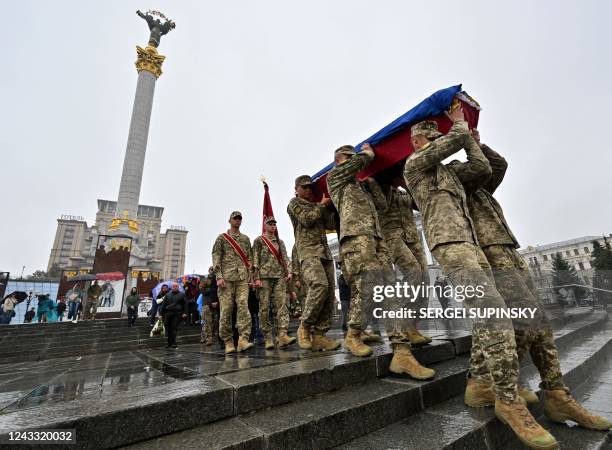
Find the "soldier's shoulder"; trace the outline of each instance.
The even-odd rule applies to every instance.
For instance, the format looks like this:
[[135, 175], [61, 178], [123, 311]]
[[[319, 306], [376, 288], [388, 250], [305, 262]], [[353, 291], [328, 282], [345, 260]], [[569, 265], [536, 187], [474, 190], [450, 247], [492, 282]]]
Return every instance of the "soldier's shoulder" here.
[[260, 236], [257, 236], [253, 241], [253, 245], [257, 244], [261, 244], [263, 241], [261, 234]]

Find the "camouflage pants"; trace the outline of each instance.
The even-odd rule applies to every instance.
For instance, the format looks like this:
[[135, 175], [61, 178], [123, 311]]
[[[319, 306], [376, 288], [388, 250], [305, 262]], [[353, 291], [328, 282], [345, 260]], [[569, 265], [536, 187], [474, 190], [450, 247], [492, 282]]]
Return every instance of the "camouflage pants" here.
[[97, 312], [98, 304], [98, 298], [96, 297], [88, 296], [83, 305], [83, 320], [90, 320], [94, 319]]
[[[517, 400], [518, 361], [514, 333], [511, 320], [500, 318], [484, 318], [474, 317], [473, 323], [471, 368], [474, 358], [476, 366], [485, 367], [492, 378], [494, 390], [497, 397], [512, 401]], [[451, 282], [455, 290], [460, 286], [464, 287], [471, 286], [482, 289], [483, 295], [466, 297], [463, 305], [471, 312], [477, 313], [485, 308], [505, 308], [505, 303], [486, 272], [481, 265], [484, 265], [482, 250], [476, 244], [465, 242], [454, 243], [440, 244], [433, 249], [432, 254], [441, 266], [443, 271]], [[482, 359], [483, 363], [479, 365], [478, 358]], [[472, 376], [480, 375], [471, 373]]]
[[[403, 276], [403, 282], [416, 286], [420, 285], [425, 286], [429, 285], [428, 264], [422, 246], [420, 242], [413, 242], [407, 243], [399, 236], [394, 236], [386, 239], [385, 242], [391, 255], [392, 263], [399, 269]], [[423, 288], [422, 293], [415, 301], [409, 301], [405, 302], [405, 306], [414, 310], [416, 315], [420, 308], [426, 308], [429, 300], [425, 290]], [[417, 319], [409, 319], [410, 328], [416, 328]]]
[[520, 362], [526, 354], [530, 353], [533, 362], [540, 374], [542, 380], [540, 387], [544, 389], [558, 389], [565, 388], [560, 367], [557, 348], [555, 344], [551, 327], [545, 315], [542, 303], [535, 292], [528, 268], [526, 264], [516, 249], [509, 245], [491, 245], [482, 249], [491, 266], [498, 290], [504, 299], [508, 307], [529, 308], [538, 308], [535, 317], [530, 320], [513, 320], [518, 357]]
[[233, 338], [232, 327], [232, 314], [235, 305], [237, 307], [236, 324], [239, 335], [245, 339], [249, 338], [251, 327], [251, 316], [248, 307], [248, 300], [249, 290], [247, 280], [235, 281], [227, 281], [226, 279], [224, 288], [219, 288], [218, 293], [220, 304], [220, 315], [219, 334], [221, 339], [225, 342]]
[[219, 335], [219, 308], [213, 308], [209, 305], [204, 304], [202, 308], [202, 318], [204, 322], [201, 333], [201, 338], [208, 342], [209, 341], [213, 341], [215, 336]]
[[[374, 309], [382, 305], [382, 311], [397, 311], [406, 306], [405, 301], [401, 301], [395, 295], [385, 296], [382, 304], [374, 301], [374, 291], [377, 286], [395, 285], [395, 279], [387, 247], [384, 240], [370, 236], [350, 236], [344, 238], [341, 243], [340, 250], [342, 256], [344, 277], [351, 289], [351, 298], [348, 316], [348, 327], [354, 330], [361, 331], [365, 330], [373, 317]], [[383, 320], [390, 342], [409, 344], [409, 340], [401, 334], [410, 328], [410, 319], [390, 319], [384, 316]]]
[[283, 278], [262, 278], [262, 288], [258, 291], [259, 305], [259, 315], [261, 323], [261, 328], [266, 338], [271, 336], [272, 324], [270, 321], [270, 306], [272, 305], [276, 319], [277, 331], [287, 331], [289, 324], [289, 314], [287, 304], [287, 298], [286, 283]]
[[304, 284], [305, 282], [307, 294], [301, 317], [302, 323], [305, 327], [314, 327], [314, 332], [320, 334], [327, 332], [331, 326], [331, 322], [333, 307], [335, 303], [335, 294], [334, 289], [335, 285], [333, 261], [319, 258], [318, 256], [304, 259], [301, 263], [301, 273]]

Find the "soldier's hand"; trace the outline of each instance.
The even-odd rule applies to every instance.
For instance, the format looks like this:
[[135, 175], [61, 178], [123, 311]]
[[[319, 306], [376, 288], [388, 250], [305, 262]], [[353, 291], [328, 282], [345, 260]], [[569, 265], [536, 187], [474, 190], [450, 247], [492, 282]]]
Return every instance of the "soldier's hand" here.
[[475, 128], [474, 127], [471, 131], [473, 137], [475, 141], [479, 144], [480, 144], [480, 136], [479, 131]]
[[299, 279], [296, 279], [294, 283], [294, 286], [298, 289], [302, 288], [301, 287], [301, 283]]
[[224, 279], [220, 278], [218, 278], [217, 281], [217, 287], [222, 289], [226, 287]]
[[286, 283], [287, 282], [291, 281], [292, 277], [292, 274], [290, 273], [288, 273], [285, 279]]
[[296, 292], [291, 292], [290, 294], [291, 300], [295, 301], [297, 299], [297, 295]]
[[256, 288], [262, 288], [263, 286], [263, 284], [261, 280], [257, 279], [256, 281], [255, 279], [254, 286]]
[[450, 112], [445, 112], [445, 113], [450, 120], [454, 122], [461, 121], [465, 120], [464, 111], [463, 112], [463, 107], [461, 104], [459, 107], [449, 113]]
[[326, 207], [331, 203], [331, 199], [324, 194], [323, 195], [319, 203], [324, 206]]
[[217, 308], [218, 304], [218, 302], [213, 302], [212, 305], [213, 308]]
[[361, 151], [368, 151], [374, 153], [375, 153], [373, 147], [368, 143], [363, 143], [361, 146]]
[[185, 319], [187, 316], [187, 314], [182, 314], [182, 318]]

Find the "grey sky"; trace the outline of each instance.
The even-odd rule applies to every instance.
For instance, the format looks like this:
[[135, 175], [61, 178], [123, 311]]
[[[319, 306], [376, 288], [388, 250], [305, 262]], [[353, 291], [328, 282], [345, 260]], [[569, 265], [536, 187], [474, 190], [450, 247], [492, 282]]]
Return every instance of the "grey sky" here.
[[140, 203], [165, 207], [163, 227], [182, 224], [189, 229], [186, 270], [204, 272], [210, 263], [210, 252], [216, 235], [227, 228], [228, 213], [238, 208], [244, 215], [243, 230], [253, 239], [260, 230], [263, 190], [258, 176], [267, 176], [281, 235], [289, 246], [294, 241], [286, 210], [296, 175], [313, 173], [331, 161], [334, 147], [359, 142], [438, 89], [459, 83], [483, 105], [479, 129], [483, 140], [506, 156], [511, 166], [497, 196], [522, 246], [612, 231], [610, 200], [611, 152], [607, 136], [612, 102], [610, 2], [454, 1], [424, 2], [388, 1], [236, 1], [232, 2], [172, 1], [17, 1], [3, 3], [4, 22], [0, 30], [3, 63], [0, 72], [0, 135], [3, 219], [0, 223], [0, 268], [18, 275], [25, 264], [27, 273], [46, 268], [59, 214], [82, 215], [92, 225], [98, 198], [116, 200], [136, 83], [135, 46], [147, 44], [147, 24], [135, 14], [136, 9], [159, 9], [176, 22], [177, 28], [161, 40], [160, 53], [166, 56], [164, 72], [157, 84]]

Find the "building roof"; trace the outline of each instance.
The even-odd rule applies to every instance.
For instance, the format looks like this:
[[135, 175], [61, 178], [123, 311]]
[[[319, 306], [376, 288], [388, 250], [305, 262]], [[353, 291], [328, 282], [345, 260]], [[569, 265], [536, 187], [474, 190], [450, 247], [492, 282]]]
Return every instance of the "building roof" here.
[[555, 249], [561, 247], [565, 247], [592, 241], [599, 240], [603, 238], [602, 236], [594, 236], [584, 236], [568, 240], [542, 245], [529, 246], [525, 248], [519, 250], [520, 253], [526, 253], [534, 251], [542, 252], [543, 251]]

